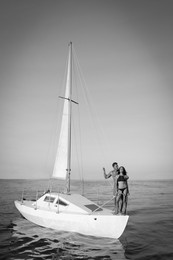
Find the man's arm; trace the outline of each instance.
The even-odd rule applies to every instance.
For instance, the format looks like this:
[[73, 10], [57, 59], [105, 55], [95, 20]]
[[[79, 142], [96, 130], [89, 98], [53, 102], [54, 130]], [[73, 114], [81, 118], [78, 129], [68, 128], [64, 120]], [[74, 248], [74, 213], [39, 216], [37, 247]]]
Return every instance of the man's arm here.
[[112, 174], [112, 172], [109, 172], [107, 175], [106, 172], [105, 168], [103, 168], [103, 171], [105, 179], [108, 179]]

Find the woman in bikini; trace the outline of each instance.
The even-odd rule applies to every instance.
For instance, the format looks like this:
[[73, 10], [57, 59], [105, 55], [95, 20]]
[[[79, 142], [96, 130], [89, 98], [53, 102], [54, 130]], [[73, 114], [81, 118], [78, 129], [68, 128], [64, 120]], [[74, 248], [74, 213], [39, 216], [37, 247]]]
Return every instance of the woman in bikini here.
[[119, 169], [119, 173], [116, 178], [117, 188], [116, 205], [117, 203], [117, 214], [126, 214], [127, 204], [127, 196], [129, 192], [128, 189], [127, 179], [129, 178], [125, 169], [122, 165]]

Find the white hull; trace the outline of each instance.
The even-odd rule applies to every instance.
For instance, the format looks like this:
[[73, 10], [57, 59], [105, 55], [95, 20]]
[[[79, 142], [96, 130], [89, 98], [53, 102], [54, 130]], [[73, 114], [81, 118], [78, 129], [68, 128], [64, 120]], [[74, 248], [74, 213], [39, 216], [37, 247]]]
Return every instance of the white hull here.
[[[51, 206], [47, 207], [39, 206], [39, 199], [37, 202], [38, 204], [36, 208], [36, 203], [29, 201], [25, 201], [22, 203], [19, 201], [15, 201], [16, 207], [23, 216], [28, 220], [38, 225], [60, 231], [75, 232], [85, 235], [101, 237], [118, 238], [121, 236], [127, 224], [129, 216], [113, 215], [111, 211], [106, 209], [101, 209], [103, 210], [97, 212], [93, 212], [90, 210], [84, 212], [84, 208], [80, 210], [81, 205], [79, 205], [79, 209], [77, 213], [73, 212], [69, 212], [68, 210], [62, 211], [56, 208], [56, 210]], [[83, 197], [79, 195], [78, 199], [84, 198], [86, 204], [86, 201], [92, 203], [92, 202]], [[71, 209], [74, 204], [71, 203]], [[92, 205], [97, 205], [95, 204], [89, 204]], [[45, 197], [43, 195], [43, 200]]]

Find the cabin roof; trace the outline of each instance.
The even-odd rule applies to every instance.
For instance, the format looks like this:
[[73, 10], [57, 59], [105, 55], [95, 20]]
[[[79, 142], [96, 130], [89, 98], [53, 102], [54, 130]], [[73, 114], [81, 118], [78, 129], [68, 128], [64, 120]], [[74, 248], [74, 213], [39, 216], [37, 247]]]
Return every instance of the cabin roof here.
[[48, 194], [50, 193], [46, 194], [52, 196], [54, 196], [58, 197], [56, 196], [58, 195], [60, 199], [64, 199], [67, 203], [71, 203], [89, 213], [93, 212], [94, 211], [99, 212], [97, 211], [102, 211], [102, 209], [97, 206], [99, 205], [97, 205], [93, 202], [83, 196], [79, 194], [68, 194], [58, 193], [60, 194], [55, 193], [51, 192], [53, 193]]

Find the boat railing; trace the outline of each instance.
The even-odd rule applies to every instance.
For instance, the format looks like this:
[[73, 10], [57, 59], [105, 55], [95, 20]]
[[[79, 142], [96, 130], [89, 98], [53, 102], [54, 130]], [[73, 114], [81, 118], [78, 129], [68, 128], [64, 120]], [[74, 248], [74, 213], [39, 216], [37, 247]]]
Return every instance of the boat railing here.
[[43, 196], [46, 192], [43, 190], [38, 190], [36, 191], [36, 195], [34, 196], [29, 192], [27, 190], [23, 189], [21, 199], [21, 204], [23, 204], [25, 200], [29, 200], [35, 202], [33, 201], [37, 201], [39, 197]]
[[113, 199], [115, 199], [116, 196], [113, 196], [112, 198], [101, 205], [99, 206], [98, 204], [98, 207], [94, 210], [93, 210], [91, 214], [96, 213], [94, 212], [98, 211], [98, 209], [103, 208], [106, 204], [110, 203]]
[[[51, 195], [52, 191], [48, 189], [49, 190], [44, 191], [46, 190], [37, 190], [35, 196], [31, 195], [31, 193], [30, 193], [25, 190], [22, 191], [21, 204], [24, 204], [25, 201], [33, 201], [34, 205], [34, 208], [37, 209], [37, 200], [44, 195], [47, 194]], [[58, 214], [59, 212], [59, 194], [58, 196], [57, 211]], [[50, 202], [52, 201], [49, 201], [49, 207], [51, 204]], [[58, 194], [61, 193], [63, 192], [58, 192]]]

